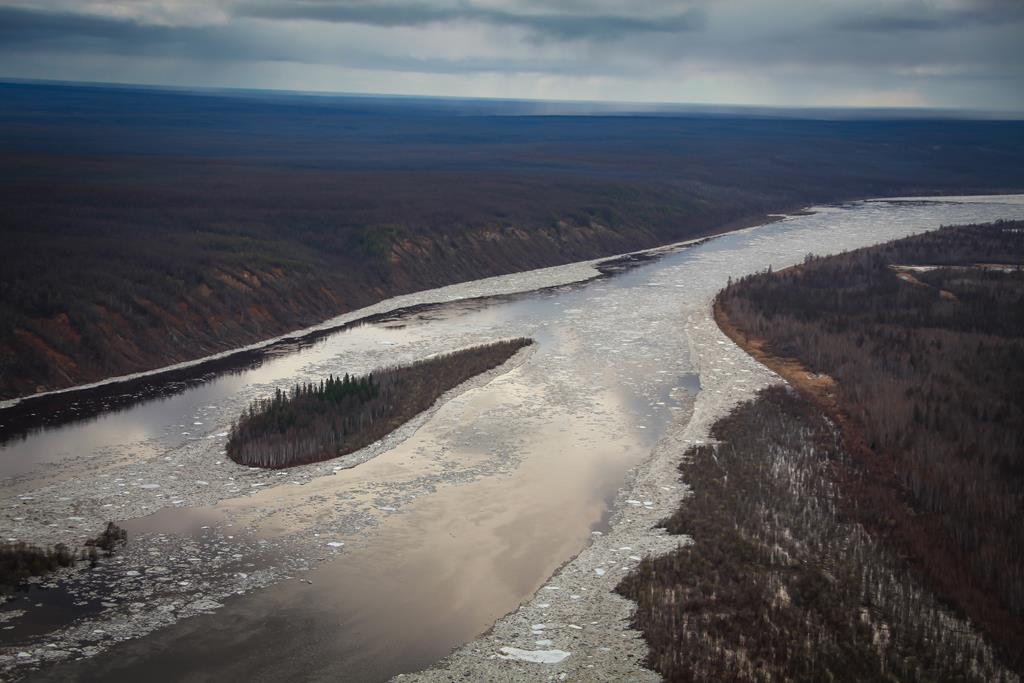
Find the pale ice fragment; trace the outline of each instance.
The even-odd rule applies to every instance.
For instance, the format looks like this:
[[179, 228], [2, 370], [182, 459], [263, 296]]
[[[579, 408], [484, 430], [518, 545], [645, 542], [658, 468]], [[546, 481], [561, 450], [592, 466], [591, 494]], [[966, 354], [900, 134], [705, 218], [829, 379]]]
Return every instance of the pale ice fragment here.
[[502, 654], [498, 656], [503, 659], [515, 660], [543, 664], [551, 664], [560, 663], [570, 656], [569, 652], [555, 649], [549, 650], [525, 650], [513, 647], [503, 647], [498, 651]]

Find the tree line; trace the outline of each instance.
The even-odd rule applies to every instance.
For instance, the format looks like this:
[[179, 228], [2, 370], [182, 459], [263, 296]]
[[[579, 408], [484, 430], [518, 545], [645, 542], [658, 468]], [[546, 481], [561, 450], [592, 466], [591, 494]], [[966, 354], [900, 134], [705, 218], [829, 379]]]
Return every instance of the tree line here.
[[[779, 272], [757, 274], [732, 283], [719, 296], [717, 305], [746, 340], [759, 340], [773, 356], [796, 359], [814, 373], [826, 373], [836, 381], [836, 401], [850, 438], [863, 447], [859, 478], [850, 487], [874, 504], [860, 506], [859, 519], [898, 550], [929, 580], [932, 588], [982, 625], [1021, 666], [1019, 644], [1024, 641], [1024, 268], [1024, 221], [953, 227], [822, 259], [809, 256], [801, 266]], [[909, 271], [902, 266], [927, 266]]]
[[681, 478], [693, 491], [663, 525], [672, 534], [687, 534], [693, 541], [664, 556], [645, 558], [616, 589], [639, 604], [633, 622], [650, 645], [650, 665], [670, 681], [1019, 681], [1000, 661], [984, 637], [953, 613], [915, 578], [899, 555], [871, 536], [849, 513], [850, 505], [859, 505], [835, 473], [852, 465], [853, 456], [845, 450], [839, 432], [820, 410], [785, 387], [769, 388], [713, 426], [714, 443], [689, 448], [680, 466]]
[[312, 463], [350, 453], [378, 440], [429, 407], [444, 393], [471, 378], [503, 363], [521, 349], [533, 343], [531, 339], [517, 338], [469, 348], [437, 356], [408, 365], [385, 368], [363, 376], [329, 377], [319, 382], [297, 383], [288, 391], [277, 389], [272, 397], [256, 399], [233, 425], [229, 433], [227, 455], [237, 463], [255, 467], [280, 468]]

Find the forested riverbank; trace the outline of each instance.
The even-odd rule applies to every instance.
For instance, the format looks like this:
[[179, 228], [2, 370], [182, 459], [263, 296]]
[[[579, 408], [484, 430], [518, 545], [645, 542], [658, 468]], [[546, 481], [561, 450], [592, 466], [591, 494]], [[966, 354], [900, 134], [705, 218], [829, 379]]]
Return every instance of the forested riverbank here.
[[986, 639], [956, 617], [917, 580], [898, 554], [876, 539], [857, 522], [858, 513], [870, 511], [870, 504], [847, 490], [848, 477], [859, 468], [855, 457], [844, 449], [842, 435], [814, 404], [783, 387], [772, 387], [718, 422], [711, 433], [716, 442], [688, 450], [678, 471], [693, 493], [663, 525], [671, 534], [689, 534], [695, 541], [669, 554], [645, 559], [618, 587], [619, 592], [638, 603], [633, 625], [645, 635], [650, 647], [649, 665], [670, 681], [863, 680], [939, 681], [1016, 681], [994, 654]]
[[[896, 670], [914, 680], [957, 676], [965, 662], [982, 661], [984, 649], [972, 637], [944, 647], [954, 653], [971, 643], [980, 650], [949, 660], [931, 647], [964, 629], [935, 610], [938, 603], [950, 604], [991, 639], [1002, 662], [1019, 671], [1024, 618], [1021, 519], [1024, 352], [1024, 222], [953, 227], [831, 257], [807, 257], [802, 265], [732, 281], [715, 302], [716, 320], [735, 342], [788, 380], [808, 404], [781, 393], [767, 394], [716, 425], [714, 434], [723, 444], [689, 451], [682, 471], [696, 493], [667, 524], [670, 531], [692, 534], [700, 548], [657, 559], [623, 584], [623, 590], [642, 604], [636, 621], [652, 642], [652, 662], [675, 677], [710, 671], [754, 679], [758, 666], [788, 675], [808, 675], [787, 652], [809, 637], [833, 639], [834, 651], [819, 642], [813, 677], [838, 673], [856, 677], [855, 662], [873, 676]], [[899, 601], [898, 615], [883, 616], [889, 639], [880, 648], [877, 633], [865, 640], [883, 602]], [[806, 573], [798, 590], [782, 581], [796, 567]], [[790, 604], [808, 611], [809, 617], [785, 617]], [[760, 456], [757, 444], [767, 444], [767, 462], [744, 460]], [[760, 578], [746, 588], [738, 578], [747, 574]], [[687, 654], [678, 642], [703, 643]], [[709, 644], [698, 635], [708, 628], [715, 635]], [[737, 659], [717, 657], [723, 652], [744, 653]]]

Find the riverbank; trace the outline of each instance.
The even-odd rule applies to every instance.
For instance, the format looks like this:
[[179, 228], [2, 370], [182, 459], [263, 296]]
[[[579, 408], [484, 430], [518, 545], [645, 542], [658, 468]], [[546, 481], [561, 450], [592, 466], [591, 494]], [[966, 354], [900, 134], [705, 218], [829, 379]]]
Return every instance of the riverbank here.
[[[899, 555], [927, 589], [965, 614], [1001, 648], [1007, 666], [1020, 670], [1023, 665], [1017, 646], [1024, 637], [1021, 596], [1021, 452], [1014, 444], [1024, 427], [1018, 396], [1024, 375], [1015, 359], [1023, 352], [1024, 321], [1019, 314], [1024, 285], [1019, 268], [1024, 261], [1023, 223], [1011, 221], [985, 225], [960, 225], [847, 253], [807, 260], [798, 267], [736, 281], [716, 299], [716, 315], [735, 341], [784, 376], [837, 426], [854, 465], [841, 477], [849, 498], [847, 514]], [[894, 266], [913, 263], [918, 277], [908, 281]], [[793, 358], [778, 358], [778, 349]]]
[[[89, 390], [112, 383], [123, 384], [130, 391], [145, 391], [149, 386], [138, 379], [163, 375], [165, 380], [188, 381], [198, 374], [228, 371], [234, 363], [254, 363], [253, 351], [309, 337], [310, 331], [333, 332], [343, 325], [361, 321], [376, 314], [437, 301], [423, 293], [524, 274], [620, 260], [623, 255], [649, 253], [770, 221], [770, 214], [761, 210], [736, 213], [730, 209], [720, 218], [699, 221], [694, 227], [662, 236], [640, 229], [619, 233], [601, 225], [577, 226], [561, 222], [558, 228], [533, 231], [520, 229], [478, 230], [457, 237], [424, 236], [414, 240], [385, 236], [385, 253], [366, 255], [350, 268], [317, 266], [218, 265], [196, 276], [202, 283], [195, 287], [180, 283], [180, 290], [157, 293], [122, 295], [117, 302], [64, 304], [67, 309], [47, 316], [15, 314], [10, 332], [0, 336], [0, 409], [8, 403], [43, 398], [58, 392]], [[786, 210], [787, 202], [780, 202], [772, 210]], [[528, 292], [549, 285], [529, 286]], [[391, 305], [397, 299], [411, 302]]]
[[618, 587], [618, 591], [638, 603], [633, 623], [642, 630], [651, 650], [649, 665], [667, 680], [753, 681], [774, 680], [947, 680], [1012, 683], [1019, 681], [983, 635], [920, 584], [908, 571], [904, 558], [870, 535], [851, 513], [859, 504], [845, 474], [859, 465], [847, 450], [834, 423], [815, 405], [787, 386], [768, 388], [714, 424], [715, 443], [687, 449], [679, 468], [682, 479], [691, 483], [694, 492], [663, 525], [673, 534], [692, 534], [694, 544], [644, 560]]
[[[146, 371], [112, 377], [91, 383], [0, 400], [0, 416], [4, 439], [26, 434], [36, 429], [53, 427], [140, 402], [172, 395], [201, 384], [213, 376], [257, 366], [268, 358], [313, 344], [331, 335], [359, 326], [392, 318], [418, 314], [446, 304], [485, 302], [527, 293], [535, 293], [615, 275], [679, 250], [703, 244], [715, 236], [707, 236], [667, 244], [662, 246], [561, 265], [484, 278], [397, 296], [328, 319], [314, 325], [237, 348]], [[757, 222], [752, 219], [730, 227], [738, 231]], [[772, 222], [777, 218], [764, 220], [764, 224]]]

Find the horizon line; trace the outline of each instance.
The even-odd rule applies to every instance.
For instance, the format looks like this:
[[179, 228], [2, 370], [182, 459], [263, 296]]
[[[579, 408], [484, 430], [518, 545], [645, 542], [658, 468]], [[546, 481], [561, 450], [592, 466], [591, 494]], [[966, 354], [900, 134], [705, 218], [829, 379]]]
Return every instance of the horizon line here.
[[667, 116], [685, 114], [751, 115], [766, 118], [788, 118], [818, 118], [840, 120], [853, 119], [898, 120], [931, 119], [939, 120], [1024, 121], [1024, 110], [905, 106], [813, 105], [769, 105], [742, 103], [721, 103], [574, 99], [508, 98], [485, 96], [418, 94], [387, 92], [358, 92], [339, 90], [296, 90], [280, 88], [257, 88], [233, 86], [219, 86], [34, 78], [0, 75], [0, 84], [168, 91], [182, 93], [233, 95], [280, 95], [296, 97], [371, 99], [493, 103], [558, 106], [578, 111], [530, 112], [524, 115], [540, 116], [593, 115], [617, 116], [644, 115]]

